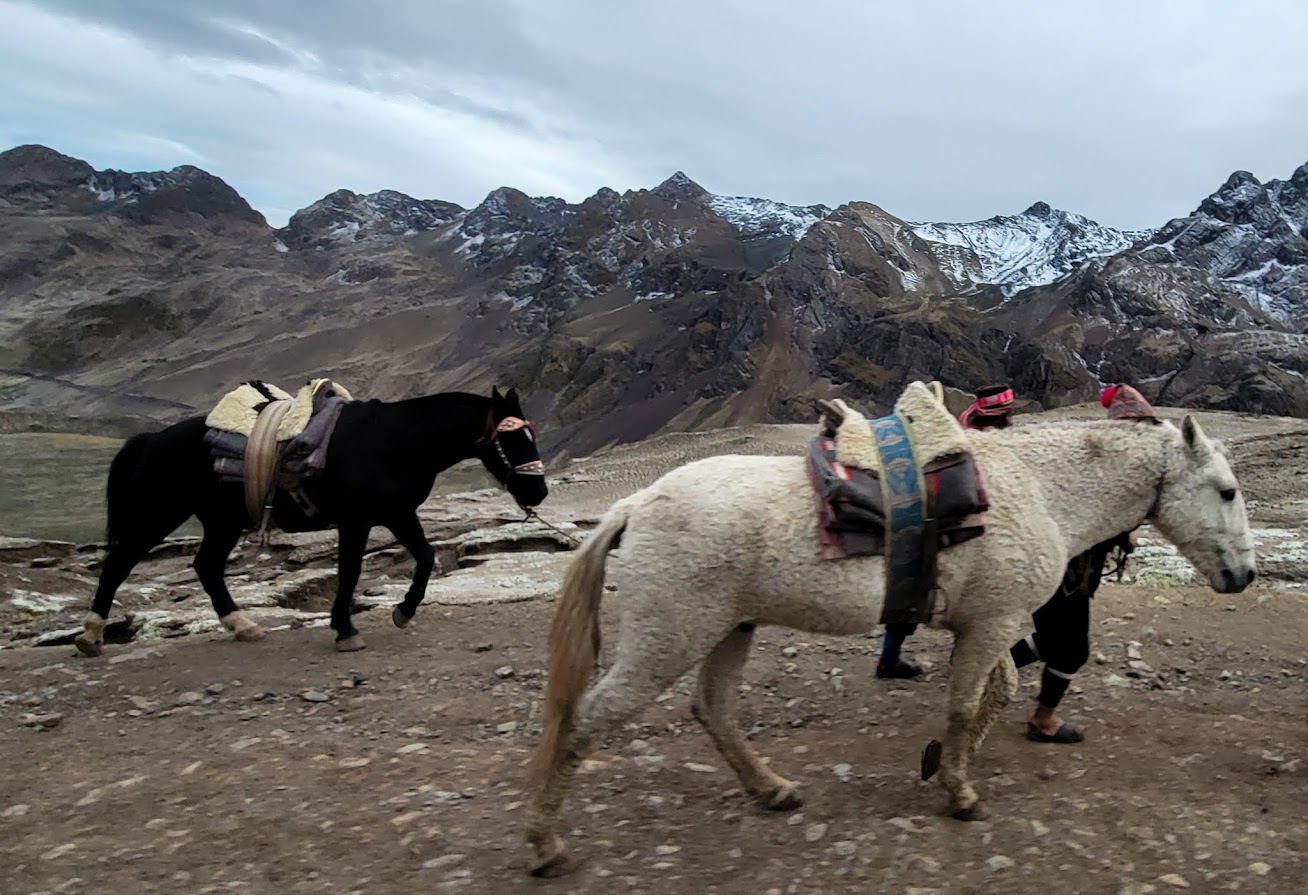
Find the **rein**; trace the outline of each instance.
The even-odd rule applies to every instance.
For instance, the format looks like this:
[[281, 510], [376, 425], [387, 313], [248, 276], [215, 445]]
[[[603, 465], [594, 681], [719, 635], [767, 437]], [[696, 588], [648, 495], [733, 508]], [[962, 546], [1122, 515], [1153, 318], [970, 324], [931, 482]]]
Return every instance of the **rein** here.
[[569, 541], [575, 549], [580, 547], [582, 542], [578, 539], [542, 518], [534, 508], [520, 507], [525, 513], [524, 522], [533, 520], [552, 530]]

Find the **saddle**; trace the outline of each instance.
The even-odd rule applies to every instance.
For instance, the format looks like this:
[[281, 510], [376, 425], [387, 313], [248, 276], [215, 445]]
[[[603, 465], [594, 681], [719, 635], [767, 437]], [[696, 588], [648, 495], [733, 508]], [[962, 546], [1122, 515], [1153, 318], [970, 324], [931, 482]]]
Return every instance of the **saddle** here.
[[353, 400], [347, 389], [325, 378], [310, 381], [294, 397], [271, 384], [258, 380], [247, 381], [223, 397], [206, 418], [207, 430], [204, 441], [209, 447], [216, 473], [225, 481], [243, 482], [247, 514], [264, 536], [270, 520], [273, 494], [280, 488], [291, 496], [310, 519], [319, 512], [302, 488], [305, 481], [325, 469], [329, 441], [344, 405]]
[[902, 394], [890, 416], [870, 421], [841, 401], [819, 402], [824, 416], [822, 429], [810, 446], [807, 457], [819, 523], [819, 558], [825, 560], [871, 555], [886, 556], [887, 583], [881, 623], [922, 623], [931, 617], [938, 552], [984, 534], [983, 515], [989, 506], [980, 472], [971, 453], [966, 434], [942, 402], [940, 392], [915, 381]]

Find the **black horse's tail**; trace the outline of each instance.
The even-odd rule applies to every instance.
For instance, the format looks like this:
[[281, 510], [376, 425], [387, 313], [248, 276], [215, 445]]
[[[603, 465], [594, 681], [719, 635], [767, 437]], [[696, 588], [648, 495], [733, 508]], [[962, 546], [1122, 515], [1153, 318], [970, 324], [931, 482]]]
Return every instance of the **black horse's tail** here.
[[131, 483], [140, 461], [142, 453], [150, 437], [150, 433], [142, 433], [133, 436], [127, 440], [111, 462], [106, 489], [106, 543], [111, 550], [121, 542], [125, 525], [130, 525], [130, 521], [125, 517], [132, 500]]

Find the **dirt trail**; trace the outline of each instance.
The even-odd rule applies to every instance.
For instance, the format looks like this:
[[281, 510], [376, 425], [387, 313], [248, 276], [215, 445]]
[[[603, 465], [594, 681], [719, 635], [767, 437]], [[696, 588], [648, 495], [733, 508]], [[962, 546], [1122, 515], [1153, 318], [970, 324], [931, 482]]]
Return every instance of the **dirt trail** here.
[[[1035, 745], [1020, 738], [1039, 667], [1023, 672], [1023, 690], [979, 755], [976, 778], [993, 819], [966, 825], [943, 818], [944, 791], [917, 779], [918, 751], [943, 726], [949, 637], [936, 631], [914, 636], [907, 651], [936, 669], [920, 682], [886, 683], [873, 678], [880, 634], [840, 640], [765, 628], [746, 670], [738, 716], [758, 751], [803, 785], [806, 805], [795, 815], [769, 815], [750, 804], [688, 711], [688, 678], [613, 735], [585, 766], [566, 811], [571, 848], [586, 864], [564, 881], [532, 881], [522, 840], [523, 767], [537, 735], [544, 643], [561, 554], [533, 527], [517, 525], [502, 498], [469, 496], [435, 500], [424, 515], [447, 560], [462, 549], [465, 567], [434, 581], [414, 628], [397, 631], [384, 607], [399, 595], [411, 564], [380, 538], [360, 588], [371, 593], [356, 621], [370, 645], [363, 653], [336, 655], [316, 613], [331, 585], [331, 537], [288, 543], [264, 555], [250, 548], [234, 567], [239, 600], [263, 595], [266, 619], [283, 625], [261, 644], [239, 644], [207, 627], [207, 605], [187, 577], [184, 544], [146, 568], [125, 604], [151, 622], [97, 660], [77, 658], [71, 645], [22, 646], [81, 610], [95, 560], [13, 548], [0, 582], [23, 599], [0, 600], [0, 620], [26, 639], [0, 651], [0, 892], [405, 893], [414, 891], [652, 893], [671, 886], [684, 893], [1031, 893], [1300, 892], [1308, 875], [1308, 742], [1304, 514], [1308, 493], [1302, 422], [1213, 417], [1233, 445], [1270, 574], [1237, 598], [1185, 586], [1106, 585], [1094, 605], [1093, 660], [1076, 679], [1065, 713], [1087, 729], [1087, 742], [1074, 747]], [[546, 510], [553, 523], [585, 522], [609, 502], [686, 459], [720, 452], [781, 453], [804, 443], [804, 427], [751, 427], [622, 448], [578, 462], [558, 481]], [[1149, 546], [1136, 579], [1175, 585], [1185, 574], [1165, 549]], [[612, 643], [615, 600], [605, 602], [605, 635]]]
[[[285, 631], [256, 646], [205, 637], [121, 646], [99, 661], [73, 659], [67, 649], [0, 652], [0, 747], [7, 760], [0, 796], [0, 862], [6, 869], [5, 892], [404, 892], [455, 889], [470, 892], [653, 892], [670, 883], [687, 892], [1145, 892], [1175, 873], [1194, 891], [1296, 892], [1308, 871], [1302, 642], [1308, 599], [1254, 591], [1234, 601], [1199, 590], [1113, 587], [1096, 603], [1095, 647], [1107, 662], [1086, 667], [1067, 709], [1088, 731], [1087, 743], [1069, 748], [1029, 744], [1019, 736], [1035, 673], [980, 755], [977, 777], [994, 819], [968, 826], [939, 817], [944, 793], [916, 779], [917, 750], [941, 727], [947, 674], [938, 670], [922, 682], [889, 684], [873, 679], [877, 640], [819, 638], [767, 630], [747, 669], [740, 719], [761, 752], [804, 784], [808, 803], [794, 816], [769, 815], [751, 806], [689, 715], [685, 684], [615, 735], [587, 767], [567, 811], [574, 848], [589, 862], [566, 881], [542, 883], [524, 876], [522, 765], [534, 740], [548, 602], [434, 608], [415, 630], [397, 631], [379, 611], [360, 616], [371, 649], [348, 657], [333, 653], [322, 630]], [[913, 654], [944, 668], [948, 638], [933, 632], [911, 640]], [[1157, 676], [1127, 677], [1126, 644], [1134, 639]], [[63, 715], [54, 730], [23, 726], [24, 713]]]

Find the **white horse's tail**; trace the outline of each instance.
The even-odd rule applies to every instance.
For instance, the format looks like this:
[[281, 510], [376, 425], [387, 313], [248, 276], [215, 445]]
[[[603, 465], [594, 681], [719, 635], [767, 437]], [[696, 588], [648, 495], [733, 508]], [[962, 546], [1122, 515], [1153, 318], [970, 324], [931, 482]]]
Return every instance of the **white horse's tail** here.
[[624, 500], [612, 507], [572, 560], [566, 572], [549, 639], [548, 679], [545, 687], [542, 737], [533, 764], [532, 778], [539, 784], [548, 779], [554, 770], [556, 758], [571, 741], [577, 705], [597, 664], [601, 643], [599, 611], [603, 590], [607, 554], [617, 541], [628, 524], [629, 510]]

